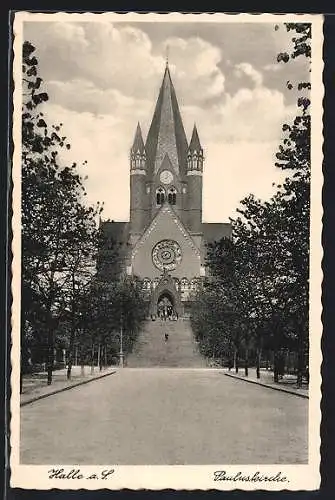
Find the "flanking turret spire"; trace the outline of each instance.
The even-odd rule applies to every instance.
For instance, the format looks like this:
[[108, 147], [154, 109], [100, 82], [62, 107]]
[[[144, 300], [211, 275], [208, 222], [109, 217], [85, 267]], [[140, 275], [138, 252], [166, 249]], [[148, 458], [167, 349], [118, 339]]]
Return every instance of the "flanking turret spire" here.
[[135, 135], [133, 144], [130, 151], [130, 166], [131, 170], [144, 170], [146, 167], [146, 155], [144, 143], [141, 130], [140, 124], [138, 122]]
[[202, 172], [203, 166], [203, 150], [199, 138], [197, 128], [195, 123], [194, 126], [190, 143], [188, 150], [187, 159], [187, 164], [188, 176], [190, 171], [198, 171]]

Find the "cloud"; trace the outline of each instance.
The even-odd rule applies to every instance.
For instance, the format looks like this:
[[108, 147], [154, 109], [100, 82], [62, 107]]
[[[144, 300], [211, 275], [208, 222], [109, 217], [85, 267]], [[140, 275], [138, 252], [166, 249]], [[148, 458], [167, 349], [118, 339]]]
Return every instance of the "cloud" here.
[[275, 141], [279, 142], [281, 135], [281, 128], [283, 123], [291, 120], [296, 110], [295, 106], [286, 106], [284, 96], [281, 92], [263, 87], [257, 87], [253, 89], [241, 88], [233, 94], [227, 94], [216, 104], [206, 109], [194, 106], [182, 108], [184, 120], [189, 130], [195, 120], [198, 125], [201, 138], [205, 143], [213, 140], [227, 143], [244, 141], [261, 143]]
[[276, 72], [274, 73], [281, 71], [283, 69], [283, 65], [277, 62], [277, 63], [270, 64], [263, 66], [263, 70], [265, 71], [272, 72]]
[[101, 90], [115, 89], [132, 98], [146, 99], [151, 98], [155, 91], [165, 65], [166, 44], [170, 47], [171, 59], [170, 67], [181, 99], [190, 102], [198, 102], [220, 95], [224, 88], [224, 76], [218, 66], [221, 59], [221, 53], [219, 49], [208, 42], [198, 37], [193, 37], [186, 40], [175, 37], [169, 38], [154, 51], [150, 39], [146, 33], [140, 29], [121, 23], [117, 25], [105, 23], [41, 23], [25, 27], [25, 37], [38, 47], [37, 55], [41, 63], [41, 72], [46, 80], [63, 82], [76, 80], [88, 81]]
[[245, 75], [249, 77], [253, 83], [256, 87], [262, 86], [263, 82], [263, 78], [262, 74], [258, 71], [249, 63], [243, 62], [244, 63], [240, 63], [235, 66], [235, 74], [239, 77], [243, 75]]
[[151, 105], [151, 101], [138, 99], [134, 97], [125, 95], [119, 90], [111, 88], [104, 90], [96, 86], [90, 81], [82, 79], [75, 79], [64, 82], [58, 81], [52, 81], [48, 82], [48, 92], [51, 102], [54, 102], [67, 109], [79, 112], [90, 112], [94, 114], [110, 114], [117, 121], [121, 121], [134, 117], [134, 111], [138, 117], [144, 117]]
[[[61, 150], [60, 160], [63, 164], [75, 162], [78, 167], [78, 171], [84, 176], [88, 176], [85, 185], [87, 192], [87, 202], [93, 204], [99, 201], [104, 201], [106, 209], [104, 216], [119, 220], [127, 220], [129, 213], [129, 150], [134, 130], [130, 131], [127, 123], [120, 124], [114, 117], [108, 114], [95, 115], [88, 112], [78, 112], [48, 103], [45, 107], [44, 112], [47, 120], [51, 123], [64, 123], [62, 131], [71, 144], [71, 150]], [[86, 160], [87, 164], [83, 165]]]
[[[51, 123], [64, 123], [64, 133], [72, 145], [71, 151], [61, 153], [64, 161], [76, 161], [83, 175], [89, 175], [86, 182], [88, 202], [105, 201], [105, 216], [117, 220], [127, 220], [129, 213], [129, 149], [133, 139], [137, 121], [141, 122], [144, 137], [149, 127], [165, 67], [165, 47], [169, 46], [169, 64], [188, 138], [196, 121], [206, 158], [204, 178], [204, 218], [210, 221], [226, 220], [234, 211], [240, 199], [250, 192], [264, 198], [271, 194], [272, 184], [280, 172], [275, 168], [273, 155], [279, 144], [282, 124], [293, 116], [296, 107], [287, 106], [282, 92], [266, 87], [262, 73], [247, 61], [236, 64], [223, 48], [198, 36], [168, 36], [155, 45], [138, 23], [138, 27], [120, 23], [116, 25], [104, 22], [98, 23], [27, 23], [24, 34], [37, 48], [36, 54], [40, 63], [40, 72], [51, 100], [44, 106], [46, 116]], [[223, 74], [222, 61], [230, 61], [230, 70], [236, 84], [227, 90], [227, 75]], [[85, 159], [88, 163], [85, 168], [80, 165]]]
[[278, 146], [277, 142], [256, 142], [252, 143], [242, 140], [234, 143], [221, 144], [216, 142], [208, 143], [204, 173], [203, 198], [203, 209], [204, 219], [213, 222], [225, 221], [229, 218], [237, 215], [236, 210], [241, 200], [250, 193], [254, 193], [257, 198], [267, 199], [276, 191], [272, 183], [281, 183], [287, 174], [274, 166], [275, 154]]
[[225, 78], [219, 66], [222, 57], [220, 49], [212, 44], [198, 37], [193, 37], [185, 39], [174, 37], [167, 39], [163, 46], [163, 52], [165, 47], [169, 47], [171, 73], [181, 102], [185, 103], [196, 103], [205, 101], [222, 95], [224, 91], [224, 86]]

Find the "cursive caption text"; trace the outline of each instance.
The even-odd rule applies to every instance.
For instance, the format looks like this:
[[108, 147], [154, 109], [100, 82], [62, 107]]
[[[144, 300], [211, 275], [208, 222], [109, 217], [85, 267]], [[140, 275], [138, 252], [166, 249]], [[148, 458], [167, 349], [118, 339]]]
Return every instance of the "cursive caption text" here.
[[244, 474], [240, 471], [236, 473], [230, 474], [224, 470], [219, 471], [215, 471], [213, 480], [216, 481], [239, 482], [249, 482], [253, 483], [264, 482], [274, 482], [280, 483], [289, 482], [288, 478], [279, 471], [279, 472], [271, 474], [263, 474], [257, 471], [253, 474]]
[[58, 469], [50, 469], [48, 472], [49, 479], [78, 480], [82, 479], [89, 480], [106, 480], [111, 478], [114, 473], [114, 469], [103, 470], [100, 472], [94, 472], [86, 474], [83, 474], [80, 469], [71, 469], [67, 471], [63, 468]]

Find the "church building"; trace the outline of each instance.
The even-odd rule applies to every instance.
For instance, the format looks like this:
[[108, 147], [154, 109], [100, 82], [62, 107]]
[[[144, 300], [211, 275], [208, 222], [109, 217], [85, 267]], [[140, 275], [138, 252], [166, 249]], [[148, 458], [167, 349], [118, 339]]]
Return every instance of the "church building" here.
[[[107, 242], [111, 240], [119, 244], [120, 265], [129, 276], [138, 276], [142, 281], [148, 304], [148, 312], [153, 318], [163, 311], [170, 311], [179, 316], [188, 316], [192, 294], [196, 289], [198, 281], [206, 275], [205, 259], [206, 253], [206, 244], [231, 235], [231, 227], [229, 223], [207, 223], [202, 221], [202, 203], [204, 156], [204, 152], [195, 124], [189, 143], [186, 136], [173, 83], [167, 62], [150, 128], [145, 141], [138, 123], [130, 153], [130, 222], [116, 222], [102, 221], [101, 226]], [[108, 273], [108, 257], [108, 243], [100, 257], [99, 272]]]

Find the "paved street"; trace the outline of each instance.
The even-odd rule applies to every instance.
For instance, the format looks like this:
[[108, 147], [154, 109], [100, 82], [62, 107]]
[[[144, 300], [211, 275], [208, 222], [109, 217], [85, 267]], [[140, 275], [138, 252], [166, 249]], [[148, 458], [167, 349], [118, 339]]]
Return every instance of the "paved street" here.
[[308, 400], [230, 378], [215, 370], [189, 369], [135, 369], [127, 368], [107, 377], [33, 403], [21, 408], [21, 463], [28, 464], [183, 464], [305, 463], [307, 459], [307, 422]]

